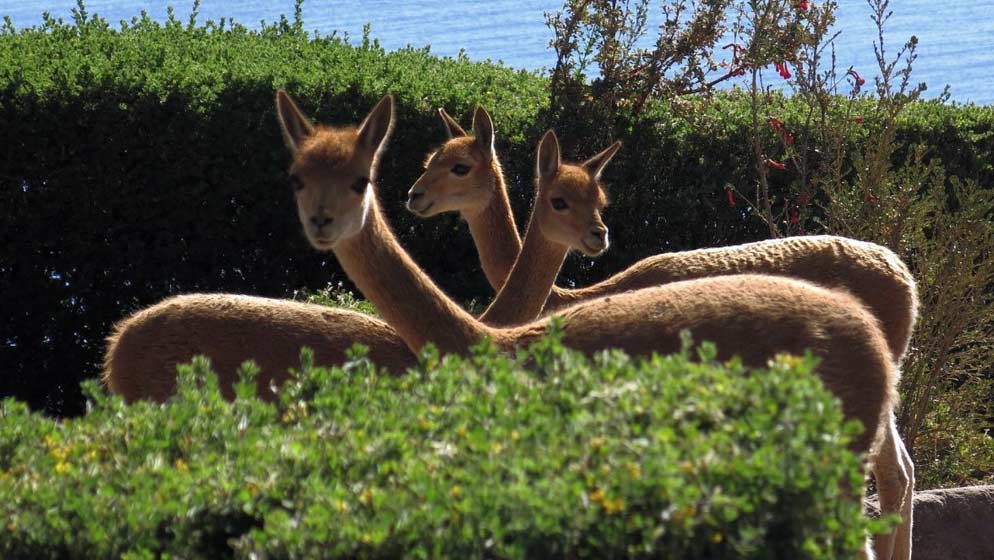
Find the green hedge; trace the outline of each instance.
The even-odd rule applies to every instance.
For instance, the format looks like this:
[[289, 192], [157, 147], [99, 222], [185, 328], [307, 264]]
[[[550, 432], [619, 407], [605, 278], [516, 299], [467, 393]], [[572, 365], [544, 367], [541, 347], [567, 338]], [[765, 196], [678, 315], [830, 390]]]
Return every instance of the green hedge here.
[[234, 404], [223, 400], [205, 360], [182, 367], [178, 395], [162, 407], [145, 403], [127, 406], [90, 383], [87, 415], [57, 422], [11, 399], [0, 403], [0, 553], [3, 558], [222, 558], [737, 558], [853, 558], [870, 523], [861, 516], [859, 501], [840, 501], [840, 480], [861, 486], [859, 463], [845, 445], [858, 426], [844, 425], [839, 405], [812, 373], [814, 359], [782, 358], [765, 370], [745, 371], [739, 363], [716, 363], [713, 347], [635, 362], [618, 353], [604, 353], [591, 362], [551, 338], [511, 359], [482, 344], [470, 358], [424, 356], [424, 366], [401, 377], [379, 375], [364, 357], [332, 370], [311, 367], [305, 351], [300, 377], [286, 385], [277, 404], [252, 399], [255, 384], [247, 377]]
[[[383, 162], [381, 192], [391, 220], [413, 255], [448, 292], [463, 301], [488, 299], [491, 295], [465, 227], [454, 217], [421, 222], [402, 210], [403, 195], [419, 174], [423, 154], [445, 138], [433, 109], [441, 105], [464, 120], [477, 102], [492, 110], [515, 208], [521, 217], [530, 205], [534, 142], [549, 125], [558, 128], [568, 157], [586, 157], [594, 151], [592, 130], [615, 126], [626, 146], [605, 173], [615, 201], [606, 214], [615, 242], [607, 256], [596, 261], [574, 257], [566, 262], [563, 282], [585, 285], [652, 253], [756, 240], [765, 230], [742, 209], [724, 205], [724, 184], [748, 185], [753, 180], [746, 131], [746, 105], [733, 94], [717, 106], [723, 125], [704, 134], [661, 108], [640, 121], [594, 124], [562, 107], [549, 109], [545, 78], [492, 64], [437, 58], [417, 48], [385, 54], [374, 41], [351, 46], [338, 39], [307, 36], [298, 22], [283, 21], [256, 32], [238, 26], [135, 19], [118, 30], [99, 20], [80, 17], [73, 23], [49, 21], [41, 27], [16, 31], [8, 21], [0, 34], [0, 281], [4, 320], [0, 324], [0, 395], [13, 395], [59, 415], [83, 412], [78, 381], [96, 375], [110, 325], [132, 311], [179, 292], [224, 291], [283, 297], [297, 289], [347, 281], [336, 262], [312, 251], [301, 236], [283, 173], [288, 162], [272, 108], [275, 88], [287, 87], [318, 120], [335, 123], [355, 122], [388, 90], [397, 96], [398, 127]], [[923, 105], [910, 113], [903, 140], [927, 142], [953, 173], [994, 183], [991, 160], [994, 119], [990, 108]]]

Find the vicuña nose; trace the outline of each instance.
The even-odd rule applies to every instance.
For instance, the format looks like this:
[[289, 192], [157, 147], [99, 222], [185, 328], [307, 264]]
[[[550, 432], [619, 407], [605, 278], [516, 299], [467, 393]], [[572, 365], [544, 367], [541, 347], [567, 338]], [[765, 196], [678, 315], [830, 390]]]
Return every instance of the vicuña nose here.
[[596, 238], [603, 242], [606, 238], [607, 234], [607, 229], [603, 226], [593, 226], [590, 230], [590, 234]]
[[416, 201], [419, 198], [424, 194], [424, 192], [416, 191], [412, 188], [409, 192], [409, 201], [412, 202]]
[[333, 222], [333, 217], [328, 217], [322, 214], [320, 215], [315, 215], [310, 218], [310, 222], [319, 230]]

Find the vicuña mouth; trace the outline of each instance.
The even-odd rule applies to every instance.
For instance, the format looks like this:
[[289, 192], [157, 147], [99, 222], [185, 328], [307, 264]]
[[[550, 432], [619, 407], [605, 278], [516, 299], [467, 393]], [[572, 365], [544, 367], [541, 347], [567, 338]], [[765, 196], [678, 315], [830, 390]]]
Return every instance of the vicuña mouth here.
[[422, 216], [426, 215], [429, 210], [434, 206], [434, 202], [430, 202], [428, 205], [421, 209], [417, 209], [411, 208], [412, 212], [414, 212], [414, 213]]
[[598, 256], [603, 253], [606, 249], [606, 247], [595, 248], [590, 245], [586, 240], [582, 240], [581, 244], [584, 251], [583, 252], [588, 256], [594, 257]]

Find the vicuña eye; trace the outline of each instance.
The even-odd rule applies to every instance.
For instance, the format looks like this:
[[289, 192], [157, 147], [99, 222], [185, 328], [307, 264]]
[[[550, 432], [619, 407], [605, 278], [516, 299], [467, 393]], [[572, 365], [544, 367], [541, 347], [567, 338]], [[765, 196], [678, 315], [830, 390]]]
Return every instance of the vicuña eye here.
[[563, 198], [559, 197], [551, 198], [550, 202], [554, 210], [559, 211], [563, 211], [568, 208], [568, 204]]
[[358, 194], [362, 194], [364, 193], [369, 181], [367, 177], [360, 177], [352, 185], [351, 189]]
[[464, 176], [470, 172], [470, 166], [463, 164], [456, 164], [451, 168], [451, 172], [459, 176]]
[[304, 184], [302, 180], [296, 175], [290, 175], [288, 179], [289, 183], [292, 188], [294, 192], [298, 192], [304, 189]]

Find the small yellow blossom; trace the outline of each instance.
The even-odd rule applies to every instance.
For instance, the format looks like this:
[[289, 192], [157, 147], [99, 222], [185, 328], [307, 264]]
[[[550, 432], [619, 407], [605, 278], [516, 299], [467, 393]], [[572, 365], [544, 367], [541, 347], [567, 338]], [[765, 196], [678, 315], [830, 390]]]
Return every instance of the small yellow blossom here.
[[613, 515], [621, 513], [625, 510], [625, 503], [623, 499], [619, 498], [613, 499], [605, 499], [602, 505], [605, 511], [609, 515]]
[[610, 466], [606, 464], [601, 466], [601, 473], [606, 476], [611, 474], [612, 470]]
[[603, 491], [599, 488], [595, 488], [593, 492], [590, 493], [589, 497], [590, 501], [598, 504], [602, 504], [605, 499], [605, 495]]
[[71, 465], [64, 461], [58, 461], [55, 466], [55, 472], [60, 475], [67, 474], [71, 469]]
[[632, 479], [637, 480], [641, 479], [641, 474], [642, 476], [640, 465], [632, 463], [627, 465], [627, 469]]
[[457, 433], [460, 437], [464, 438], [467, 436], [468, 432], [467, 428], [465, 426], [461, 426], [457, 429]]
[[373, 502], [373, 492], [370, 488], [366, 488], [360, 493], [359, 500], [364, 506], [370, 506]]
[[339, 499], [335, 501], [335, 507], [338, 512], [343, 514], [348, 513], [350, 509], [348, 504], [345, 500]]
[[498, 442], [494, 442], [491, 447], [490, 452], [491, 450], [491, 454], [500, 454], [503, 450], [503, 446], [502, 444]]
[[724, 538], [722, 533], [714, 533], [713, 535], [712, 533], [711, 541], [715, 544], [719, 544], [723, 542]]
[[432, 415], [439, 415], [441, 411], [440, 407], [436, 405], [432, 405], [430, 408], [430, 411]]
[[598, 450], [602, 448], [606, 443], [606, 438], [598, 436], [594, 438], [590, 441], [590, 447], [594, 450]]
[[461, 497], [462, 493], [462, 489], [461, 489], [460, 485], [456, 484], [457, 485], [452, 486], [449, 493], [452, 498], [457, 498]]
[[511, 440], [515, 442], [519, 441], [521, 436], [520, 435], [518, 431], [514, 430], [510, 433]]
[[418, 424], [421, 429], [426, 430], [430, 428], [431, 427], [431, 423], [424, 417], [423, 416], [419, 416], [417, 420]]
[[177, 458], [175, 461], [175, 467], [177, 471], [185, 473], [189, 471], [188, 464], [181, 458]]

